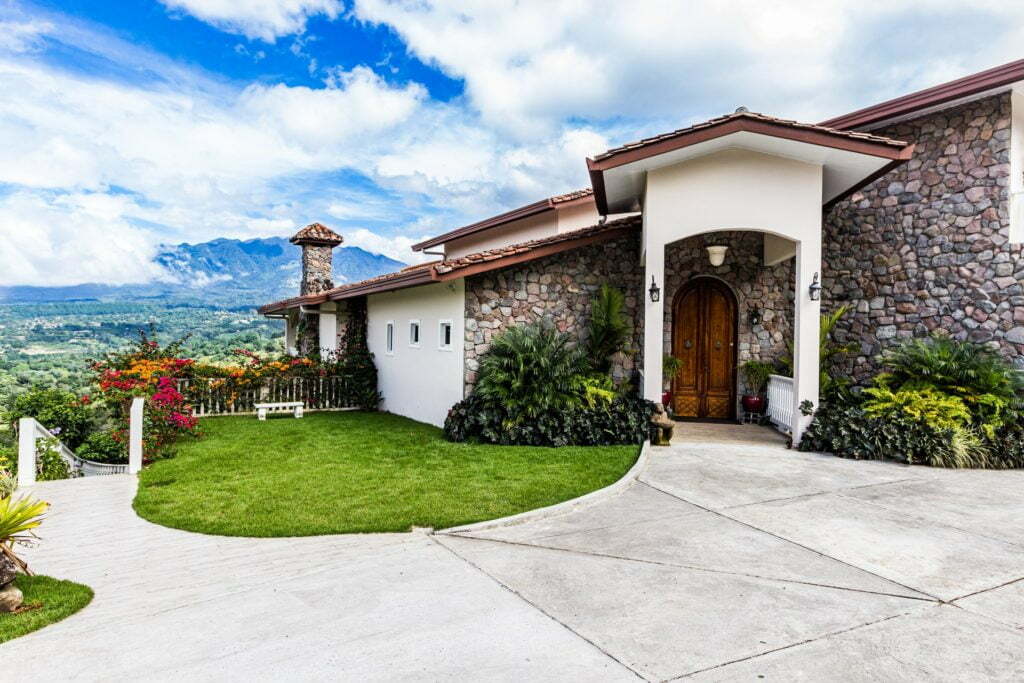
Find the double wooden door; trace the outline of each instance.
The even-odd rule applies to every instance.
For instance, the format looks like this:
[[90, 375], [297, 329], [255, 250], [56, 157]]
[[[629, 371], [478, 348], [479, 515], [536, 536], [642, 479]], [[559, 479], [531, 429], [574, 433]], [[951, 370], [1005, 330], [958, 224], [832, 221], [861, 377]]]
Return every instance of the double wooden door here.
[[682, 366], [672, 382], [674, 412], [680, 417], [714, 418], [733, 418], [735, 413], [736, 323], [737, 303], [730, 290], [719, 281], [708, 278], [698, 278], [687, 284], [676, 297], [673, 308], [673, 355], [682, 360]]

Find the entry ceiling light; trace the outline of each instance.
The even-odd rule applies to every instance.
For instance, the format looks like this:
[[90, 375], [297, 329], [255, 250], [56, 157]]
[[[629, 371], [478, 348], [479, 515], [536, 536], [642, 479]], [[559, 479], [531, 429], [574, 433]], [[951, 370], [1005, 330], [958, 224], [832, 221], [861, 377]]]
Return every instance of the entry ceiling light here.
[[722, 265], [729, 247], [724, 245], [714, 245], [706, 247], [708, 254], [710, 265], [714, 267], [718, 267]]

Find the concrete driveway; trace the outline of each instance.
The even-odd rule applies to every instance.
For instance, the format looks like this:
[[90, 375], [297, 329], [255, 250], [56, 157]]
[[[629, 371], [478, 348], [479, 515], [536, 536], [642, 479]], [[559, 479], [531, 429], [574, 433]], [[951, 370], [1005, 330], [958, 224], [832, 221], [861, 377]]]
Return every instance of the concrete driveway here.
[[1024, 472], [941, 471], [791, 452], [768, 430], [750, 426], [686, 425], [678, 444], [655, 451], [641, 479], [620, 493], [562, 514], [508, 527], [458, 533], [342, 536], [295, 539], [240, 539], [196, 535], [153, 526], [131, 513], [134, 479], [115, 477], [40, 485], [39, 494], [55, 503], [42, 543], [30, 556], [36, 570], [89, 583], [98, 594], [88, 609], [51, 628], [0, 646], [5, 674], [15, 680], [103, 679], [188, 680], [256, 679], [662, 680], [688, 676], [709, 680], [1021, 680], [1024, 671]]

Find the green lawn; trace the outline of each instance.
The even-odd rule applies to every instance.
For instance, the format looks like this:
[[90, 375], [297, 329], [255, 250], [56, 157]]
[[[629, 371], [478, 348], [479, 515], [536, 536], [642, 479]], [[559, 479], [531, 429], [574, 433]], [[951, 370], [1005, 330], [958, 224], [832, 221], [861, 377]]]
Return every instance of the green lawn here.
[[638, 446], [542, 448], [447, 443], [437, 428], [387, 413], [310, 413], [300, 420], [285, 415], [262, 422], [251, 416], [202, 419], [203, 438], [183, 444], [175, 458], [154, 463], [142, 472], [134, 507], [141, 517], [165, 526], [218, 535], [272, 537], [364, 532], [401, 532], [416, 526], [442, 528], [505, 516], [570, 499], [617, 481], [637, 460]]
[[27, 576], [21, 575], [14, 581], [24, 594], [23, 607], [40, 606], [35, 609], [29, 609], [16, 614], [0, 613], [0, 644], [59, 621], [82, 609], [92, 600], [93, 591], [86, 586], [68, 581], [64, 581], [45, 576]]

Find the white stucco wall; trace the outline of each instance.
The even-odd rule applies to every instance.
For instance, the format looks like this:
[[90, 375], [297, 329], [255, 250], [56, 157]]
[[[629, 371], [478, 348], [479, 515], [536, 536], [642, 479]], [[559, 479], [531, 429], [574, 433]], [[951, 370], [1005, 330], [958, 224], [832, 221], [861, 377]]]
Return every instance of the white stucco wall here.
[[[818, 321], [820, 314], [820, 301], [811, 300], [807, 293], [814, 274], [821, 271], [821, 210], [823, 191], [823, 169], [821, 165], [740, 149], [728, 149], [673, 165], [648, 171], [645, 188], [643, 243], [646, 284], [653, 280], [664, 290], [665, 245], [694, 235], [721, 230], [754, 230], [780, 236], [795, 243], [794, 370], [795, 381], [793, 439], [797, 443], [809, 419], [796, 408], [803, 400], [818, 403]], [[665, 301], [653, 302], [645, 296], [644, 331], [644, 396], [659, 401], [662, 387], [663, 326]]]
[[[367, 329], [368, 343], [378, 370], [378, 386], [383, 396], [382, 410], [405, 416], [419, 421], [442, 426], [449, 408], [463, 398], [464, 328], [465, 295], [463, 279], [446, 283], [434, 284], [368, 296], [367, 308]], [[443, 319], [452, 323], [452, 342], [450, 350], [439, 350], [440, 323]], [[420, 322], [420, 342], [417, 348], [409, 345], [409, 326], [414, 319]], [[386, 327], [389, 320], [395, 324], [394, 349], [390, 354], [386, 347]]]

